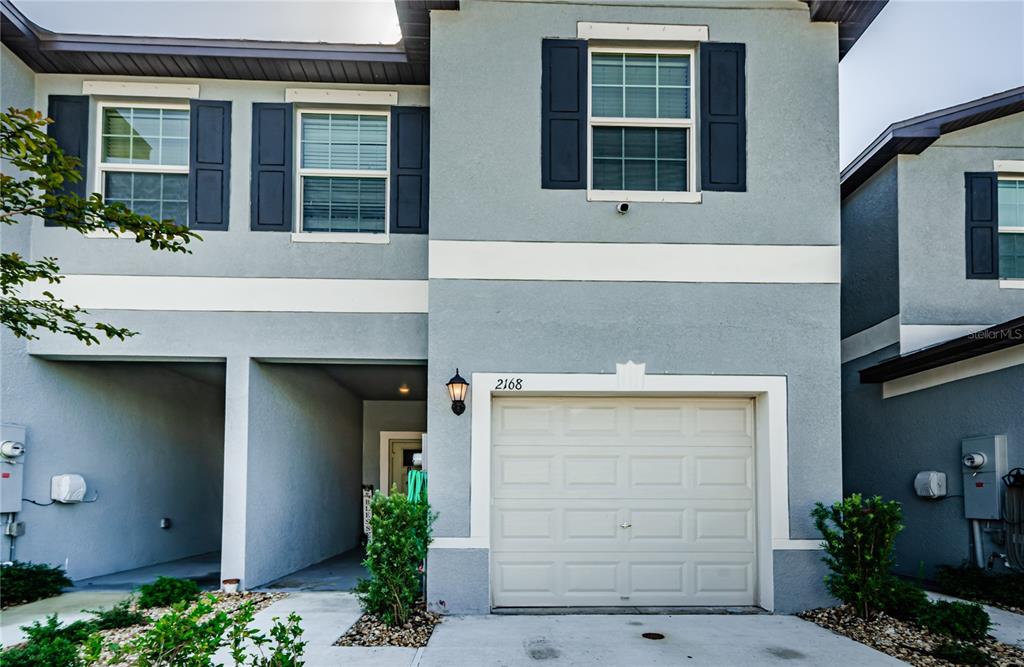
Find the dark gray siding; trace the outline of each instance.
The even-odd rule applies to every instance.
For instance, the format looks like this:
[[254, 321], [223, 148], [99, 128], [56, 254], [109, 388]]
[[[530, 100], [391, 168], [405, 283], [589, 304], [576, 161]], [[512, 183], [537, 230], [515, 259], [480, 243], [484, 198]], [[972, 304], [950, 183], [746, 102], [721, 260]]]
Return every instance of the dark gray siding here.
[[874, 325], [897, 314], [899, 309], [898, 201], [897, 162], [893, 160], [842, 202], [841, 213], [842, 275], [841, 300], [841, 333], [844, 338]]

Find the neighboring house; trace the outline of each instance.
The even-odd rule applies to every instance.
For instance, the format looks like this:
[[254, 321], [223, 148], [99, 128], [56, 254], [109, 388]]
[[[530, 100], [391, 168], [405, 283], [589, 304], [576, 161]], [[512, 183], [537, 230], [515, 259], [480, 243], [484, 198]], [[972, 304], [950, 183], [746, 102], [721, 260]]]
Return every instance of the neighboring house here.
[[[1008, 522], [1002, 474], [1024, 464], [1024, 88], [1018, 88], [891, 125], [842, 174], [842, 310], [844, 491], [882, 495], [902, 502], [907, 525], [897, 541], [898, 570], [906, 575], [932, 577], [937, 565], [958, 565], [965, 561], [1001, 566], [1019, 527]], [[945, 474], [947, 490], [941, 498], [920, 497], [915, 491], [915, 477], [926, 470]], [[975, 451], [987, 453], [987, 464], [976, 470], [963, 465], [963, 455]]]
[[[4, 245], [35, 257], [56, 255], [68, 277], [60, 294], [141, 335], [92, 347], [49, 335], [28, 343], [4, 336], [4, 421], [26, 426], [25, 497], [46, 502], [51, 475], [80, 472], [95, 503], [21, 508], [26, 531], [16, 542], [17, 558], [65, 563], [75, 579], [219, 549], [222, 574], [253, 588], [356, 545], [361, 532], [360, 488], [397, 482], [422, 446], [437, 520], [428, 562], [428, 605], [438, 610], [479, 613], [498, 607], [750, 605], [787, 612], [827, 602], [812, 505], [840, 497], [838, 63], [884, 2], [661, 2], [626, 6], [557, 2], [399, 2], [404, 41], [396, 47], [56, 35], [34, 26], [3, 0], [4, 103], [51, 110], [59, 143], [86, 163], [84, 189], [193, 226], [205, 238], [188, 257], [155, 254], [124, 239], [86, 238], [36, 222], [5, 234]], [[465, 414], [455, 415], [445, 384], [458, 370], [471, 383]]]

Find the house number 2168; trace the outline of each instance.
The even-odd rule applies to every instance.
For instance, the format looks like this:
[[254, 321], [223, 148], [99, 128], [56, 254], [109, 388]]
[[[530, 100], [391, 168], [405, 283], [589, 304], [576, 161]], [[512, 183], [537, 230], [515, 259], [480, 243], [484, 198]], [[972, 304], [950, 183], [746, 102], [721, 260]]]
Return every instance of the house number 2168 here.
[[518, 391], [523, 389], [523, 382], [522, 378], [499, 378], [495, 387], [495, 390], [499, 390]]

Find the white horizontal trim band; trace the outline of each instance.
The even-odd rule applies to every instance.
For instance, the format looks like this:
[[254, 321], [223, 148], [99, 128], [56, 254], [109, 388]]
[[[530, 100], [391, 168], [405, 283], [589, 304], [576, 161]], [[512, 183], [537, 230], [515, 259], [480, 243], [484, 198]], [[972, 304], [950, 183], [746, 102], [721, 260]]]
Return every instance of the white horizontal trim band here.
[[773, 550], [822, 550], [822, 540], [792, 539], [775, 539], [773, 542]]
[[705, 25], [678, 25], [627, 23], [585, 22], [577, 22], [577, 35], [579, 39], [610, 40], [674, 41], [707, 41], [709, 37], [709, 28]]
[[844, 363], [862, 357], [899, 342], [900, 336], [900, 317], [898, 314], [841, 340], [841, 362]]
[[882, 386], [882, 398], [886, 399], [956, 381], [1024, 364], [1024, 344], [964, 360], [904, 377], [884, 382]]
[[198, 98], [200, 93], [200, 86], [193, 84], [152, 83], [136, 82], [110, 81], [87, 81], [82, 83], [82, 93], [85, 95], [170, 98], [191, 99]]
[[32, 285], [30, 291], [32, 298], [39, 298], [43, 290], [49, 290], [69, 303], [96, 310], [191, 311], [303, 312], [356, 313], [427, 313], [428, 282], [424, 280], [367, 280], [292, 278], [266, 278], [88, 275], [67, 275], [60, 285]]
[[993, 323], [978, 323], [976, 324], [959, 324], [955, 325], [933, 324], [904, 324], [900, 326], [900, 353], [905, 354], [991, 327]]
[[738, 283], [838, 283], [840, 278], [840, 251], [838, 246], [725, 245], [701, 244], [582, 243], [431, 240], [429, 244], [430, 278], [447, 279], [581, 281]]
[[1024, 172], [1024, 160], [994, 160], [994, 171], [1004, 173], [1020, 174]]
[[302, 88], [285, 88], [285, 102], [336, 104], [359, 105], [395, 105], [398, 101], [398, 92], [389, 90], [364, 90], [316, 88], [312, 89]]
[[1024, 289], [1024, 279], [1010, 279], [1008, 280], [999, 280], [999, 288], [1014, 289]]

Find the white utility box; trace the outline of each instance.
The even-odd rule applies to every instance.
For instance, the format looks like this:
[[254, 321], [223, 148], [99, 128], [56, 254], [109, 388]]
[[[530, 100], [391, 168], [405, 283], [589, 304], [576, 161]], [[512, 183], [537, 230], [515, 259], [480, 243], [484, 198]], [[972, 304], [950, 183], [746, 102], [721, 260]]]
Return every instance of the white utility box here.
[[24, 483], [24, 443], [26, 435], [26, 427], [10, 424], [1, 424], [0, 429], [0, 513], [17, 513], [22, 511], [22, 503]]
[[938, 471], [921, 471], [916, 476], [914, 482], [914, 488], [917, 495], [924, 498], [940, 498], [945, 496], [947, 492], [947, 482], [946, 473]]
[[85, 496], [87, 488], [85, 480], [81, 475], [72, 473], [55, 475], [51, 479], [51, 499], [60, 503], [70, 504], [82, 502]]

